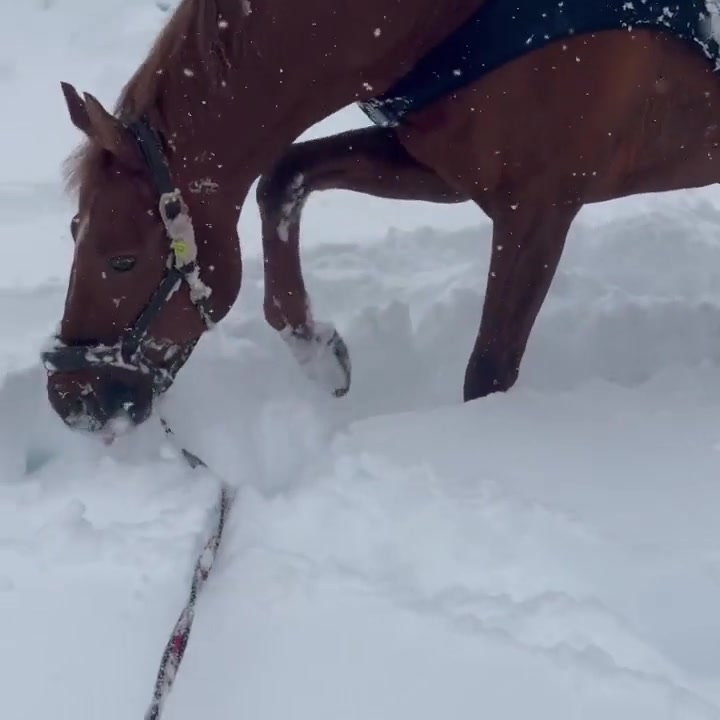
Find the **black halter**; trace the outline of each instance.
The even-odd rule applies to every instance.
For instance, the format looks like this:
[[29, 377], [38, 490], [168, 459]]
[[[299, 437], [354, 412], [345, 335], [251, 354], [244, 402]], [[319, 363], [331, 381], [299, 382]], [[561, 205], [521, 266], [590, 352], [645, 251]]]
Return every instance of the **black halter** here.
[[206, 327], [212, 327], [207, 293], [198, 292], [199, 279], [197, 262], [193, 253], [186, 257], [186, 241], [173, 235], [173, 222], [184, 216], [189, 228], [190, 221], [179, 190], [175, 188], [159, 137], [146, 118], [125, 125], [138, 144], [160, 199], [159, 208], [170, 242], [168, 259], [163, 277], [146, 306], [129, 329], [113, 345], [97, 344], [66, 344], [56, 337], [51, 348], [41, 353], [42, 361], [49, 372], [73, 372], [99, 367], [116, 367], [152, 376], [155, 394], [163, 393], [172, 383], [177, 373], [187, 360], [198, 341], [162, 350], [166, 361], [162, 365], [152, 362], [146, 355], [143, 346], [150, 324], [182, 282], [187, 282], [191, 297]]

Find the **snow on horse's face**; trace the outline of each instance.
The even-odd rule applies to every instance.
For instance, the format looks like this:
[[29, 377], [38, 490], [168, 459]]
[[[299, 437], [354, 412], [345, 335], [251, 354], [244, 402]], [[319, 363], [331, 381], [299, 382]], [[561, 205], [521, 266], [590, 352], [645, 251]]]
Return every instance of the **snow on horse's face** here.
[[177, 287], [148, 314], [147, 332], [142, 341], [145, 373], [119, 350], [132, 334], [166, 276], [170, 245], [158, 206], [158, 194], [134, 136], [89, 94], [83, 100], [70, 85], [62, 85], [72, 121], [88, 138], [74, 169], [79, 205], [71, 226], [75, 249], [56, 353], [49, 353], [48, 394], [53, 408], [69, 426], [94, 431], [112, 426], [119, 420], [138, 425], [150, 415], [157, 388], [157, 371], [193, 344], [206, 329], [186, 289]]

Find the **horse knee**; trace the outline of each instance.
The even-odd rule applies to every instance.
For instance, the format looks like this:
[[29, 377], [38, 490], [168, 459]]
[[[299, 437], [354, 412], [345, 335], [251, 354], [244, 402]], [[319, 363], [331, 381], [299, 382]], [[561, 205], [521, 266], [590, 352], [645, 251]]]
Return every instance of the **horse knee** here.
[[467, 402], [485, 397], [496, 392], [504, 392], [510, 389], [518, 379], [519, 371], [518, 362], [502, 362], [491, 355], [484, 353], [482, 354], [472, 354], [466, 369], [463, 392], [463, 400]]

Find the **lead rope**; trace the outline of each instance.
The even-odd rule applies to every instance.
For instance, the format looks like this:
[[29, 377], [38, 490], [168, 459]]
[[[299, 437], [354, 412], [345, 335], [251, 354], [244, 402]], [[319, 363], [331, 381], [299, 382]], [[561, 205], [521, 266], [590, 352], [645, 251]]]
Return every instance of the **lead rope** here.
[[[180, 614], [164, 650], [156, 679], [152, 701], [145, 715], [145, 720], [159, 720], [166, 699], [172, 687], [186, 648], [194, 618], [195, 606], [198, 595], [208, 577], [214, 562], [234, 495], [232, 488], [222, 480], [219, 498], [214, 510], [214, 517], [210, 535], [196, 563], [188, 600]], [[191, 468], [203, 467], [209, 470], [208, 466], [197, 456], [184, 448], [180, 448], [183, 457]], [[166, 434], [170, 440], [174, 441], [174, 433], [166, 421], [161, 418], [161, 423]]]

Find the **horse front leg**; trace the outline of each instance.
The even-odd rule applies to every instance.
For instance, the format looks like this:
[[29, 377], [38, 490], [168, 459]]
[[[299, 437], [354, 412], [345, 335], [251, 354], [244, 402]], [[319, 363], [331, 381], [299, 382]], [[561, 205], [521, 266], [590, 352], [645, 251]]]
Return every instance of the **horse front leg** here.
[[347, 346], [333, 325], [313, 319], [310, 300], [304, 284], [299, 250], [300, 220], [303, 206], [312, 192], [331, 189], [341, 189], [389, 199], [418, 200], [440, 203], [458, 203], [468, 199], [450, 187], [431, 170], [413, 159], [398, 141], [394, 132], [383, 128], [370, 127], [292, 145], [270, 172], [261, 178], [257, 190], [257, 200], [262, 220], [265, 284], [264, 311], [267, 322], [279, 332], [308, 376], [326, 387], [338, 398], [350, 390], [351, 364]]
[[561, 257], [568, 231], [580, 207], [539, 201], [534, 204], [520, 202], [517, 210], [505, 209], [492, 213], [494, 223], [492, 251], [481, 322], [477, 338], [466, 369], [464, 385], [464, 400], [468, 401], [484, 397], [494, 392], [507, 391], [517, 380], [521, 361], [533, 326], [551, 284]]

